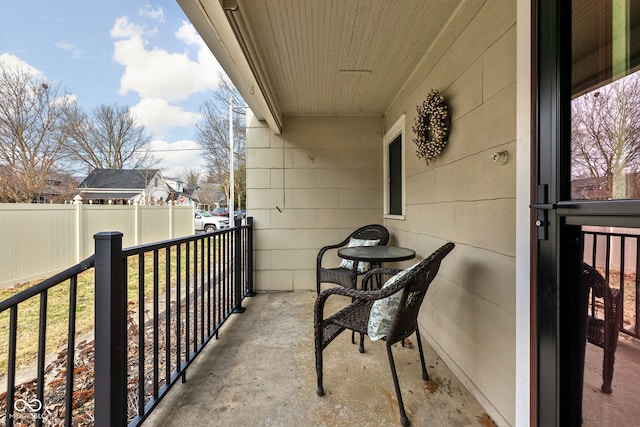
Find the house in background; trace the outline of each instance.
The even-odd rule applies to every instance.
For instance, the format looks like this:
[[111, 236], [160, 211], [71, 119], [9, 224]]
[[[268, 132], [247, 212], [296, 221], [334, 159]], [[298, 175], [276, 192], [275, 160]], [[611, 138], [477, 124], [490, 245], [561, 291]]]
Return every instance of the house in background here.
[[200, 204], [199, 200], [198, 187], [193, 188], [187, 187], [185, 182], [179, 179], [173, 178], [165, 178], [165, 182], [169, 193], [163, 203], [173, 202], [175, 205], [184, 206], [192, 205], [197, 206]]
[[64, 203], [71, 202], [72, 197], [76, 193], [79, 182], [76, 178], [62, 173], [53, 173], [47, 181], [45, 186], [40, 193], [34, 196], [32, 203]]
[[100, 204], [131, 204], [138, 203], [142, 205], [164, 205], [173, 199], [176, 204], [191, 205], [191, 195], [176, 181], [171, 182], [177, 189], [170, 185], [158, 169], [95, 169], [78, 185], [78, 194], [82, 199], [83, 203]]
[[[60, 172], [52, 171], [44, 175], [38, 175], [37, 180], [30, 180], [28, 177], [23, 180], [18, 178], [28, 175], [24, 171], [5, 165], [0, 165], [0, 193], [0, 203], [17, 203], [12, 193], [13, 192], [20, 194], [30, 187], [37, 186], [36, 192], [30, 195], [31, 199], [31, 203], [38, 204], [69, 203], [76, 193], [76, 189], [79, 183], [82, 179]], [[26, 200], [19, 199], [23, 202], [28, 202]]]
[[198, 208], [204, 210], [211, 211], [216, 208], [227, 206], [226, 197], [226, 193], [220, 184], [204, 183], [201, 184], [193, 190], [194, 197], [196, 197], [198, 201]]

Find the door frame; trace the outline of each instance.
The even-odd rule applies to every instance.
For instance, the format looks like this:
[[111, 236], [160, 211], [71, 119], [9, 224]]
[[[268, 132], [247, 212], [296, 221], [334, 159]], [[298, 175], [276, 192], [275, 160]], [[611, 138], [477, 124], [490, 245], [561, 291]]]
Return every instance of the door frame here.
[[562, 88], [564, 84], [562, 51], [566, 49], [566, 38], [565, 29], [560, 24], [567, 10], [562, 3], [551, 0], [534, 1], [533, 14], [534, 50], [532, 86], [534, 105], [533, 113], [534, 117], [532, 153], [532, 186], [531, 190], [532, 238], [532, 326], [534, 330], [532, 341], [533, 380], [535, 385], [532, 424], [540, 426], [560, 426], [561, 402], [560, 372], [561, 362], [560, 344], [559, 265], [561, 223], [556, 208], [563, 189], [559, 178], [563, 165], [560, 143], [565, 131], [562, 124], [568, 113], [563, 110]]

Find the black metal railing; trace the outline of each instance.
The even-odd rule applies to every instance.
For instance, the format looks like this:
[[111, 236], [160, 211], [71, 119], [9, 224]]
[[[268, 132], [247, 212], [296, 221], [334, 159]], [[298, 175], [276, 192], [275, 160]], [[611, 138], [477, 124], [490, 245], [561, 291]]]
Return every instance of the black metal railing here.
[[[40, 425], [139, 425], [178, 380], [186, 381], [186, 370], [211, 338], [218, 335], [220, 328], [231, 315], [243, 311], [242, 302], [244, 297], [253, 295], [253, 219], [248, 217], [245, 226], [237, 222], [234, 228], [194, 236], [122, 249], [122, 234], [118, 232], [97, 233], [95, 237], [95, 255], [59, 274], [0, 303], [0, 316], [8, 317], [7, 333], [8, 339], [6, 393], [2, 401], [6, 426], [22, 423]], [[39, 297], [37, 367], [32, 385], [16, 384], [18, 346], [18, 332], [25, 323], [18, 315], [20, 307]], [[48, 367], [44, 367], [48, 352], [47, 315], [52, 309], [48, 303], [48, 292], [62, 287], [69, 287], [66, 346]], [[93, 347], [76, 345], [77, 291], [79, 277], [93, 273], [95, 317]], [[74, 376], [86, 370], [88, 364], [92, 371], [89, 379], [76, 382]], [[54, 402], [48, 397], [54, 389], [64, 400]]]
[[[20, 293], [0, 302], [0, 313], [9, 313], [9, 325], [3, 324], [2, 328], [8, 335], [7, 360], [6, 372], [5, 421], [5, 426], [12, 426], [16, 420], [41, 426], [48, 417], [45, 396], [45, 376], [46, 340], [48, 296], [51, 289], [62, 284], [68, 287], [69, 300], [68, 301], [67, 354], [73, 354], [75, 349], [76, 327], [76, 302], [78, 286], [78, 275], [86, 271], [94, 266], [94, 256]], [[17, 368], [19, 317], [19, 309], [26, 302], [39, 297], [38, 341], [36, 363], [35, 393], [32, 387], [27, 393], [17, 396], [16, 372]], [[74, 358], [66, 358], [65, 368], [64, 403], [66, 408], [71, 408], [74, 389]], [[64, 416], [64, 425], [72, 425], [72, 410], [66, 410]]]
[[[135, 316], [134, 321], [128, 323], [130, 347], [136, 347], [137, 351], [119, 355], [128, 358], [129, 374], [118, 381], [128, 381], [129, 393], [127, 402], [116, 389], [112, 395], [120, 399], [116, 405], [104, 405], [113, 412], [113, 416], [121, 416], [120, 406], [126, 405], [131, 425], [137, 425], [142, 421], [177, 380], [186, 381], [186, 369], [211, 338], [218, 335], [219, 329], [232, 314], [244, 311], [242, 301], [244, 297], [253, 294], [252, 273], [252, 221], [249, 217], [248, 226], [215, 232], [174, 241], [142, 246], [122, 251], [126, 261], [125, 273], [130, 275], [136, 268], [137, 295], [130, 295], [129, 314]], [[106, 389], [113, 386], [113, 372], [101, 372], [96, 358], [96, 392], [101, 391], [106, 394]], [[125, 282], [131, 287], [134, 282], [130, 276]], [[96, 414], [99, 409], [96, 395]], [[133, 383], [132, 378], [137, 379], [137, 384]], [[121, 330], [124, 325], [116, 325]], [[113, 425], [113, 419], [107, 425]], [[97, 285], [100, 278], [96, 276]]]
[[[640, 270], [640, 230], [611, 228], [611, 229], [591, 227], [583, 229], [584, 247], [583, 257], [584, 261], [602, 271], [605, 281], [613, 288], [618, 288], [623, 296], [621, 310], [623, 318], [620, 328], [620, 332], [636, 338], [640, 338], [640, 283], [640, 278], [637, 274]], [[589, 312], [591, 316], [602, 316], [602, 306], [592, 296], [589, 306]]]

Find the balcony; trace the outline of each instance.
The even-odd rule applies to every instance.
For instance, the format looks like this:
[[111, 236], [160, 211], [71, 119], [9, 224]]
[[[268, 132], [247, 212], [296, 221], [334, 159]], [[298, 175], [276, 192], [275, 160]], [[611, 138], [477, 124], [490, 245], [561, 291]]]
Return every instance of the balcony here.
[[[2, 328], [8, 336], [6, 377], [2, 381], [8, 391], [0, 401], [6, 426], [34, 423], [38, 425], [256, 425], [287, 425], [309, 423], [316, 425], [381, 425], [398, 423], [398, 409], [384, 343], [366, 341], [364, 355], [351, 342], [350, 334], [344, 333], [325, 350], [325, 396], [317, 397], [313, 335], [313, 311], [316, 293], [308, 291], [254, 294], [252, 290], [252, 221], [248, 225], [197, 236], [122, 249], [120, 233], [97, 233], [95, 255], [63, 272], [1, 302], [0, 313], [8, 324]], [[423, 382], [414, 335], [402, 346], [396, 344], [394, 352], [407, 412], [414, 424], [473, 424], [490, 418], [428, 345], [424, 351], [432, 380]], [[23, 329], [34, 328], [37, 354], [32, 356], [32, 368], [24, 368]], [[82, 330], [79, 313], [94, 305], [95, 301], [94, 341]], [[62, 332], [52, 329], [53, 300], [70, 314]], [[326, 310], [335, 310], [348, 301], [335, 296]], [[89, 272], [92, 278], [88, 288], [82, 275]]]
[[[0, 303], [0, 313], [9, 324], [0, 326], [8, 338], [6, 393], [0, 401], [6, 426], [32, 421], [37, 425], [158, 425], [397, 425], [399, 414], [384, 343], [365, 340], [366, 353], [360, 354], [347, 332], [340, 336], [325, 349], [324, 383], [326, 395], [317, 397], [312, 318], [316, 293], [311, 291], [253, 293], [252, 224], [206, 234], [125, 249], [113, 244], [97, 247], [95, 256]], [[640, 409], [634, 404], [639, 389], [633, 379], [640, 368], [636, 275], [638, 235], [620, 232], [585, 230], [585, 259], [602, 270], [612, 286], [626, 291], [625, 314], [620, 332], [611, 394], [601, 393], [603, 351], [587, 342], [584, 382], [584, 425], [601, 425], [615, 419], [640, 419]], [[403, 345], [393, 347], [407, 414], [414, 425], [495, 425], [467, 388], [475, 388], [474, 384], [462, 384], [428, 344], [424, 343], [430, 382], [422, 381], [415, 334]], [[68, 291], [68, 314], [87, 309], [87, 294], [93, 292], [93, 286], [83, 290], [78, 276], [91, 269], [95, 277], [95, 311], [95, 359], [86, 359], [86, 340], [76, 344], [84, 334], [72, 314], [58, 359], [57, 377], [52, 379], [47, 363], [62, 345], [50, 345], [51, 310], [47, 304], [62, 287]], [[37, 352], [31, 370], [20, 368], [21, 333], [34, 318]], [[330, 298], [328, 310], [335, 311], [348, 302], [337, 296]], [[589, 313], [602, 317], [602, 305], [591, 299]], [[114, 233], [107, 233], [96, 241], [113, 241]], [[27, 301], [34, 299], [36, 310], [31, 312]], [[434, 326], [422, 325], [426, 333]], [[53, 402], [54, 393], [62, 398]]]

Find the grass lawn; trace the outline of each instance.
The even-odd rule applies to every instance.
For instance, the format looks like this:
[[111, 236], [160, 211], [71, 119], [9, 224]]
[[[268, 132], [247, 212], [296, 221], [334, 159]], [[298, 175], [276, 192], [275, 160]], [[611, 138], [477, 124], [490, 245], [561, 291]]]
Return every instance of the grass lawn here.
[[[69, 321], [69, 304], [70, 282], [66, 281], [50, 289], [47, 294], [46, 354], [54, 354], [66, 347]], [[21, 369], [33, 364], [37, 357], [40, 314], [40, 297], [34, 297], [18, 305], [18, 321], [16, 367]], [[78, 280], [76, 307], [76, 337], [80, 338], [94, 329], [94, 270], [90, 269], [79, 275]], [[129, 257], [127, 265], [128, 299], [130, 308], [138, 308], [139, 290], [138, 278], [140, 270], [138, 257]], [[9, 309], [0, 314], [0, 372], [6, 372], [8, 364]], [[144, 258], [145, 301], [151, 301], [153, 292], [153, 253], [147, 253]], [[166, 290], [166, 251], [161, 249], [158, 253], [159, 292]], [[35, 281], [0, 290], [0, 301], [4, 300], [40, 282]], [[169, 281], [173, 286], [177, 281], [176, 248], [172, 247], [171, 252], [170, 276]], [[181, 251], [181, 279], [183, 284], [186, 276], [185, 243]]]
[[[26, 366], [33, 362], [37, 356], [40, 315], [40, 297], [34, 297], [18, 305], [18, 322], [16, 363], [18, 369]], [[59, 285], [54, 287], [47, 292], [47, 300], [46, 347], [49, 351], [66, 346], [69, 318], [70, 280]], [[77, 337], [93, 330], [94, 322], [94, 274], [92, 268], [78, 276], [78, 283], [76, 305], [76, 322]], [[0, 372], [6, 372], [8, 364], [9, 316], [9, 310], [0, 314]], [[39, 283], [39, 280], [18, 285], [12, 288], [0, 290], [0, 300], [4, 300]]]

